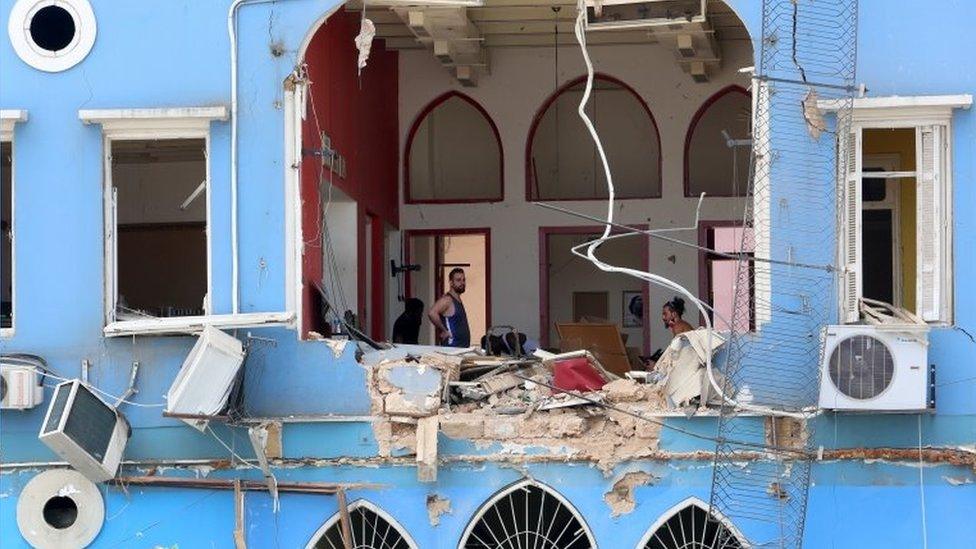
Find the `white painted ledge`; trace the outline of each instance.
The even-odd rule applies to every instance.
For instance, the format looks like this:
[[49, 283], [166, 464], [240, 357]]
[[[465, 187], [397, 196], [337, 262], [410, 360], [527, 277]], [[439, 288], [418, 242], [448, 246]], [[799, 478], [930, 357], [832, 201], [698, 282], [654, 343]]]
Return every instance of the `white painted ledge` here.
[[14, 125], [19, 122], [26, 122], [28, 119], [28, 114], [26, 110], [8, 109], [0, 109], [0, 139], [5, 140], [12, 140]]
[[294, 324], [295, 317], [294, 313], [286, 312], [276, 313], [253, 313], [181, 317], [153, 318], [112, 322], [103, 329], [104, 336], [111, 337], [141, 335], [194, 334], [201, 332], [205, 326], [226, 330], [275, 326], [290, 326]]
[[[860, 121], [885, 119], [888, 120], [915, 119], [950, 119], [953, 109], [969, 109], [974, 101], [971, 94], [958, 94], [956, 95], [907, 96], [890, 96], [854, 98], [853, 103], [853, 121]], [[825, 111], [837, 111], [847, 106], [849, 101], [833, 99], [818, 101], [818, 106]]]
[[226, 106], [204, 107], [153, 108], [139, 109], [87, 109], [78, 111], [79, 119], [85, 124], [100, 124], [106, 134], [133, 132], [143, 132], [151, 136], [157, 134], [164, 138], [168, 132], [182, 132], [193, 131], [201, 133], [207, 132], [212, 121], [228, 120], [229, 111]]

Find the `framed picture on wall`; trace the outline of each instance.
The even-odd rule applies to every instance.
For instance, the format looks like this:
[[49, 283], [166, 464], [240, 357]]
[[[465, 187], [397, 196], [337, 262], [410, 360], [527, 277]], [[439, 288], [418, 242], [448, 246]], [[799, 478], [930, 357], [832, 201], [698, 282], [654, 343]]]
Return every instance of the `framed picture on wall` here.
[[622, 323], [623, 327], [642, 327], [644, 310], [643, 295], [641, 291], [624, 291], [622, 294]]

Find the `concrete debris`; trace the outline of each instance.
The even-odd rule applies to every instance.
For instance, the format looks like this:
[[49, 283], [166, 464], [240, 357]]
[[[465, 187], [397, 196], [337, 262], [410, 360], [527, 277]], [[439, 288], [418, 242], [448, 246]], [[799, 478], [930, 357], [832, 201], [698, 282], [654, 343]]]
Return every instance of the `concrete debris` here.
[[636, 504], [634, 497], [634, 489], [639, 486], [648, 485], [654, 478], [651, 474], [641, 471], [635, 471], [626, 473], [613, 483], [611, 489], [604, 494], [604, 500], [610, 508], [612, 517], [616, 517], [630, 513], [634, 511]]
[[452, 514], [451, 503], [449, 499], [443, 498], [437, 494], [432, 493], [427, 495], [426, 504], [429, 522], [432, 527], [439, 526], [441, 514]]
[[[446, 354], [440, 348], [412, 346], [405, 350], [397, 349], [367, 354], [365, 362], [373, 412], [379, 419], [372, 424], [381, 457], [391, 459], [414, 455], [420, 481], [434, 481], [438, 464], [437, 433], [453, 439], [470, 441], [476, 448], [492, 448], [500, 443], [511, 450], [508, 455], [515, 461], [527, 453], [539, 453], [594, 462], [607, 473], [619, 462], [655, 455], [661, 427], [628, 414], [656, 415], [667, 409], [661, 387], [608, 375], [602, 390], [582, 393], [583, 399], [554, 389], [552, 364], [563, 355], [514, 359], [507, 357], [485, 357], [471, 350]], [[629, 413], [605, 409], [601, 401], [619, 407]], [[595, 362], [597, 372], [606, 371]]]
[[646, 396], [645, 388], [632, 379], [620, 379], [607, 384], [601, 389], [605, 394], [608, 401], [613, 402], [634, 402], [644, 400]]

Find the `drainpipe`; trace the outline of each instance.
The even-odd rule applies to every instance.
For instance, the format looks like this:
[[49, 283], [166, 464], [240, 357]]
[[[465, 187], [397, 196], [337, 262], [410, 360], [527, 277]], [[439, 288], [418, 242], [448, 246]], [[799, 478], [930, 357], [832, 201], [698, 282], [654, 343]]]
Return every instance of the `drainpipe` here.
[[231, 125], [231, 231], [232, 257], [232, 314], [239, 314], [239, 253], [238, 230], [238, 192], [237, 175], [238, 169], [237, 160], [238, 106], [237, 81], [238, 83], [236, 18], [239, 9], [245, 5], [250, 5], [270, 3], [276, 0], [235, 0], [228, 9], [227, 25], [230, 49], [231, 91], [231, 107], [230, 111]]

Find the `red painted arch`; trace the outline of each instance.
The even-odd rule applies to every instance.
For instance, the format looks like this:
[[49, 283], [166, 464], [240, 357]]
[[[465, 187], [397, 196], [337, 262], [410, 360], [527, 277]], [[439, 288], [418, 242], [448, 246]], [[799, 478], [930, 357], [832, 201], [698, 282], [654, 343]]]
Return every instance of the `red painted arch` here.
[[[563, 93], [574, 86], [587, 80], [585, 74], [567, 82], [561, 86], [547, 98], [536, 112], [529, 130], [525, 148], [525, 196], [527, 201], [541, 200], [533, 196], [532, 190], [534, 179], [534, 172], [532, 164], [532, 143], [539, 124], [542, 118], [554, 101]], [[657, 140], [657, 147], [658, 157], [657, 164], [658, 186], [655, 193], [644, 196], [621, 198], [616, 200], [657, 198], [661, 198], [663, 184], [662, 173], [661, 137], [659, 129], [653, 114], [648, 105], [636, 90], [625, 82], [617, 78], [604, 73], [595, 73], [594, 79], [608, 82], [618, 85], [631, 94], [637, 100], [644, 110], [654, 129]], [[588, 198], [546, 199], [546, 201], [593, 200], [601, 199], [596, 197]]]
[[[404, 154], [404, 200], [406, 204], [434, 204], [500, 202], [504, 200], [505, 193], [504, 178], [504, 151], [499, 131], [494, 121], [485, 108], [473, 98], [461, 92], [454, 90], [450, 90], [435, 98], [424, 107], [417, 116], [410, 128], [405, 145]], [[499, 152], [499, 185], [500, 193], [498, 197], [474, 199], [413, 199], [410, 193], [410, 152], [416, 134], [421, 124], [433, 110], [452, 97], [460, 98], [474, 107], [487, 121], [495, 137]]]
[[[751, 100], [751, 96], [749, 92], [741, 86], [733, 84], [726, 87], [718, 91], [709, 97], [696, 112], [692, 118], [686, 133], [683, 154], [683, 191], [685, 197], [692, 197], [690, 190], [690, 157], [689, 159], [691, 141], [694, 131], [701, 119], [713, 104], [726, 95], [734, 92], [741, 93]], [[729, 194], [711, 195], [708, 196], [727, 197], [732, 197], [735, 195]]]

